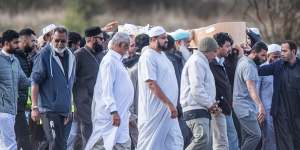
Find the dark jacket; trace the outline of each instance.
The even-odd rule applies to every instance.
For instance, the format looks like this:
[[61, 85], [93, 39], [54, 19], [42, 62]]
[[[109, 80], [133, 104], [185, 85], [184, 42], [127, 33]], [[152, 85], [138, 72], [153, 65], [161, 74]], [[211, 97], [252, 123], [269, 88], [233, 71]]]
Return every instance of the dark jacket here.
[[30, 84], [30, 80], [26, 78], [26, 76], [23, 71], [17, 58], [14, 55], [10, 56], [12, 57], [4, 55], [1, 50], [0, 55], [0, 106], [0, 112], [15, 115], [17, 114], [17, 109], [18, 89], [21, 88], [27, 88]]
[[[258, 69], [258, 73], [260, 76], [264, 76], [273, 75], [274, 78], [273, 83], [274, 92], [273, 93], [271, 109], [271, 115], [276, 117], [279, 111], [279, 108], [281, 104], [281, 101], [284, 101], [286, 97], [282, 98], [280, 95], [281, 89], [282, 91], [283, 86], [281, 83], [281, 82], [285, 76], [283, 75], [285, 62], [282, 59], [271, 64], [262, 66]], [[292, 85], [299, 91], [298, 94], [298, 95], [300, 98], [300, 70], [298, 75], [299, 77], [299, 78], [295, 79], [298, 81], [293, 82], [296, 84]], [[296, 62], [299, 66], [300, 64], [300, 59], [298, 58], [297, 58]], [[297, 104], [295, 105], [300, 106], [300, 102], [297, 103], [299, 104]], [[297, 108], [299, 111], [299, 107]]]
[[226, 73], [225, 67], [218, 63], [216, 59], [213, 59], [211, 63], [210, 61], [210, 68], [213, 74], [215, 79], [216, 91], [216, 100], [220, 100], [220, 104], [219, 104], [222, 110], [222, 111], [225, 115], [229, 115], [231, 114], [232, 104], [232, 90], [230, 82], [228, 77]]
[[39, 84], [39, 95], [38, 104], [41, 109], [45, 112], [49, 112], [56, 113], [64, 115], [68, 115], [71, 111], [71, 102], [72, 90], [75, 77], [75, 58], [71, 51], [67, 49], [69, 63], [68, 72], [66, 78], [62, 64], [59, 57], [55, 53], [50, 44], [48, 44], [42, 48], [39, 54], [37, 54], [33, 67], [33, 70], [31, 76], [33, 84]]
[[93, 96], [94, 88], [96, 81], [100, 63], [104, 55], [104, 54], [100, 52], [98, 53], [93, 53], [93, 50], [87, 48], [86, 46], [75, 51], [76, 63], [77, 68], [76, 71], [76, 78], [73, 90], [75, 107], [76, 107], [76, 115], [80, 121], [86, 122], [87, 123], [91, 123], [91, 108]]
[[[17, 50], [15, 54], [15, 57], [19, 60], [20, 64], [21, 67], [27, 77], [30, 77], [31, 71], [32, 73], [33, 59], [34, 55], [33, 53], [29, 54], [24, 53], [22, 50]], [[20, 87], [18, 92], [19, 94], [18, 101], [18, 105], [17, 110], [20, 111], [25, 111], [28, 98], [28, 92], [29, 88], [27, 87]]]

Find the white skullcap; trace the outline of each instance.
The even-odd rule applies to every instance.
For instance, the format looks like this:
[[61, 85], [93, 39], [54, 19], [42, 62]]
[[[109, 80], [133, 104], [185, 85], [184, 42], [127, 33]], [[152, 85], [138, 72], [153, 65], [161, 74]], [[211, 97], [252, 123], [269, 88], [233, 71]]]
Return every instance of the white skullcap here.
[[163, 27], [159, 26], [154, 26], [156, 27], [151, 28], [148, 33], [149, 37], [153, 37], [161, 35], [167, 32], [165, 30]]
[[56, 28], [56, 25], [52, 24], [51, 24], [47, 26], [42, 29], [42, 34], [44, 35], [48, 33]]
[[270, 44], [272, 45], [268, 45], [268, 50], [267, 54], [269, 54], [275, 52], [281, 52], [281, 46], [277, 44]]

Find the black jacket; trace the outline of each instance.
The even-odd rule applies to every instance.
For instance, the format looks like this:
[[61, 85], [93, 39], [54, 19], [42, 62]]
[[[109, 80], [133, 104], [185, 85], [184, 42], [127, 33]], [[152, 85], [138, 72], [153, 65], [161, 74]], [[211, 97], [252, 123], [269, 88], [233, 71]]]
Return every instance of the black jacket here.
[[[25, 53], [21, 50], [17, 50], [15, 54], [14, 54], [17, 59], [19, 60], [21, 67], [23, 71], [27, 77], [30, 77], [31, 71], [32, 73], [33, 59], [35, 55], [34, 53], [30, 53], [30, 54]], [[28, 92], [29, 88], [27, 87], [20, 87], [18, 90], [19, 98], [18, 96], [17, 110], [20, 111], [25, 111], [28, 98]]]
[[[277, 116], [279, 111], [281, 110], [278, 108], [285, 105], [282, 103], [291, 103], [287, 107], [290, 109], [286, 111], [290, 117], [300, 117], [300, 108], [299, 110], [300, 104], [300, 66], [300, 60], [298, 57], [294, 66], [295, 67], [294, 69], [296, 72], [293, 76], [287, 77], [284, 74], [287, 64], [282, 60], [277, 61], [271, 64], [266, 65], [262, 66], [258, 69], [258, 72], [259, 76], [264, 76], [273, 75], [274, 78], [273, 83], [273, 89], [274, 87], [273, 93], [271, 109], [271, 114], [274, 118], [275, 117]], [[288, 94], [283, 96], [280, 94], [286, 92], [285, 87], [283, 82], [285, 82], [285, 78], [290, 78], [295, 82], [292, 82], [290, 91], [292, 89], [298, 91], [297, 94], [293, 95], [293, 97], [290, 93], [286, 93], [284, 94]], [[288, 98], [291, 97], [293, 98]]]
[[225, 67], [224, 67], [217, 62], [215, 58], [211, 63], [210, 61], [210, 68], [213, 74], [215, 79], [216, 91], [216, 98], [217, 102], [219, 99], [220, 103], [221, 104], [219, 104], [222, 110], [222, 111], [225, 115], [229, 115], [231, 114], [232, 104], [232, 90], [230, 82], [225, 70]]
[[75, 54], [76, 60], [76, 77], [73, 89], [74, 101], [76, 109], [77, 109], [75, 113], [79, 120], [87, 123], [91, 123], [91, 106], [93, 97], [94, 87], [96, 81], [100, 63], [104, 55], [102, 52], [97, 53], [93, 53], [93, 50], [84, 47], [75, 51], [74, 56]]

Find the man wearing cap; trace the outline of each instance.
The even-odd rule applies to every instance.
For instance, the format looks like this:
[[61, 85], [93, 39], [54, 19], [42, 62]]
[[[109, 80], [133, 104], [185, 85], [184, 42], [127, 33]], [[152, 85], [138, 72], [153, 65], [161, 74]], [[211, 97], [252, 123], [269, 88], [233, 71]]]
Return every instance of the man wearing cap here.
[[99, 66], [104, 55], [102, 52], [103, 35], [100, 27], [90, 27], [85, 30], [86, 45], [80, 49], [76, 50], [74, 54], [76, 58], [76, 79], [74, 85], [73, 92], [76, 111], [75, 113], [78, 118], [78, 122], [79, 132], [82, 140], [82, 144], [83, 148], [84, 148], [89, 138], [92, 133], [91, 107], [93, 97], [94, 87], [96, 80], [99, 68]]
[[[49, 42], [51, 42], [51, 38], [52, 38], [53, 31], [57, 26], [53, 24], [49, 24], [49, 25], [43, 28], [42, 31], [42, 37], [44, 38], [42, 38], [46, 43], [45, 44]], [[45, 46], [44, 44], [42, 47]]]
[[297, 47], [296, 42], [288, 40], [281, 43], [281, 60], [259, 67], [259, 75], [266, 76], [273, 75], [273, 83], [274, 87], [273, 91], [271, 109], [271, 114], [273, 119], [276, 141], [277, 150], [295, 150], [299, 149], [300, 145], [300, 108], [300, 83], [300, 59], [296, 57]]
[[176, 30], [176, 31], [171, 33], [171, 36], [174, 38], [175, 42], [176, 49], [182, 54], [183, 58], [183, 63], [185, 63], [191, 55], [191, 53], [188, 49], [189, 45], [190, 47], [191, 34], [190, 32], [180, 29]]
[[192, 139], [186, 150], [211, 149], [211, 139], [210, 141], [211, 134], [210, 123], [211, 113], [217, 116], [220, 111], [215, 100], [216, 94], [215, 82], [214, 77], [210, 69], [209, 64], [216, 56], [216, 52], [218, 48], [217, 42], [212, 38], [207, 37], [200, 41], [198, 50], [194, 50], [194, 52], [188, 60], [185, 65], [182, 72], [181, 84], [180, 101], [183, 111], [183, 118], [192, 132]]
[[101, 62], [96, 82], [94, 89], [94, 95], [91, 109], [93, 127], [93, 131], [85, 148], [87, 150], [95, 149], [100, 150], [131, 150], [131, 143], [129, 133], [129, 108], [131, 105], [133, 100], [134, 92], [133, 86], [127, 71], [125, 67], [122, 62], [122, 58], [128, 50], [130, 41], [129, 36], [125, 33], [121, 32], [117, 32], [113, 37], [110, 42], [111, 44], [110, 49]]
[[[259, 95], [260, 96], [266, 112], [265, 121], [263, 126], [262, 127], [262, 150], [276, 150], [275, 134], [274, 133], [273, 121], [272, 117], [270, 113], [272, 101], [273, 89], [273, 76], [272, 75], [268, 76], [263, 76], [259, 77], [258, 87]], [[263, 64], [261, 66], [267, 65], [272, 63], [280, 59], [281, 53], [280, 55], [281, 50], [281, 46], [276, 44], [272, 44], [268, 46], [267, 59], [267, 61]]]
[[178, 99], [178, 87], [174, 67], [162, 50], [167, 47], [167, 35], [165, 29], [159, 26], [151, 28], [148, 34], [150, 38], [150, 42], [149, 46], [144, 47], [138, 65], [139, 100], [138, 109], [138, 123], [139, 135], [137, 149], [142, 150], [164, 149], [181, 150], [183, 149], [183, 138], [180, 129], [177, 117], [177, 112], [176, 108]]
[[63, 27], [56, 27], [53, 32], [51, 43], [47, 44], [41, 51], [38, 55], [34, 63], [33, 70], [31, 75], [32, 81], [32, 108], [31, 116], [34, 121], [39, 121], [40, 115], [42, 122], [43, 128], [50, 150], [57, 150], [66, 149], [65, 130], [65, 125], [68, 121], [71, 110], [72, 89], [75, 77], [75, 57], [72, 53], [67, 47], [67, 38], [68, 34], [67, 30]]

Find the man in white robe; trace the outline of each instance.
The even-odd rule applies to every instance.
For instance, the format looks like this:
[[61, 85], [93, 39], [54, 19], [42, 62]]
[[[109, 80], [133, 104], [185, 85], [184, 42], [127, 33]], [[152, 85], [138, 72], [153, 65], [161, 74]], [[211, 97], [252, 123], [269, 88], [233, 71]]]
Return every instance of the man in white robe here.
[[154, 27], [149, 31], [150, 45], [144, 48], [138, 64], [138, 76], [139, 90], [138, 113], [138, 126], [139, 132], [137, 148], [139, 150], [183, 150], [183, 140], [178, 121], [176, 108], [178, 99], [178, 87], [175, 72], [172, 64], [162, 50], [167, 44], [167, 35], [165, 30], [161, 27]]
[[100, 65], [97, 80], [94, 89], [94, 94], [92, 106], [92, 113], [93, 131], [85, 149], [88, 150], [94, 149], [101, 150], [130, 150], [130, 142], [131, 144], [129, 133], [129, 108], [132, 104], [134, 93], [133, 86], [127, 71], [124, 66], [122, 62], [122, 56], [128, 51], [129, 43], [129, 36], [125, 33], [117, 32], [111, 40], [111, 48], [108, 52], [104, 57]]

